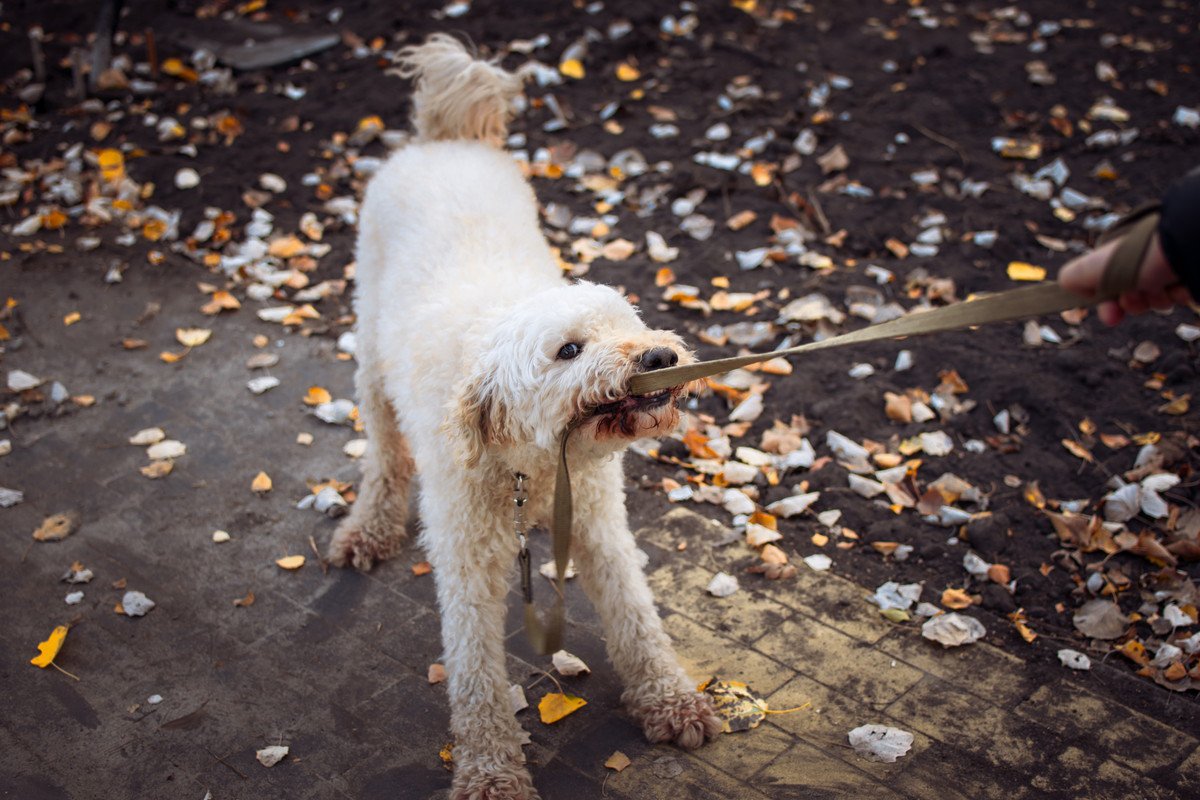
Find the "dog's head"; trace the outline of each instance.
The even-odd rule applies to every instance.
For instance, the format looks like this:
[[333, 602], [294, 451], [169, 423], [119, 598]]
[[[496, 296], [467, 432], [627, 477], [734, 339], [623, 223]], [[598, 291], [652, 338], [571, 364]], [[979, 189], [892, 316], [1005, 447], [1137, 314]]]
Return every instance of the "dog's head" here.
[[626, 299], [609, 287], [583, 282], [534, 294], [495, 323], [467, 357], [472, 363], [460, 388], [449, 425], [459, 433], [466, 463], [475, 464], [488, 447], [526, 445], [553, 450], [566, 427], [575, 426], [574, 440], [588, 440], [602, 450], [615, 451], [634, 438], [666, 435], [679, 424], [678, 402], [683, 386], [639, 396], [629, 394], [629, 381], [636, 373], [695, 361], [691, 353], [674, 332], [649, 329]]

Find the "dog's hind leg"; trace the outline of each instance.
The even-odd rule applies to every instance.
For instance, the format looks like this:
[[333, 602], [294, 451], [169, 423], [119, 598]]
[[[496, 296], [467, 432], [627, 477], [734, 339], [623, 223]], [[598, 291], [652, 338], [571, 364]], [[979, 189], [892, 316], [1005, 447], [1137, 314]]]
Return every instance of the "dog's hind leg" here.
[[392, 557], [406, 541], [409, 487], [416, 467], [407, 440], [398, 428], [396, 413], [385, 393], [373, 359], [365, 352], [356, 377], [359, 400], [359, 415], [365, 424], [368, 442], [361, 464], [362, 476], [357, 499], [348, 515], [337, 528], [328, 550], [328, 561], [337, 566], [352, 565], [359, 570], [369, 570], [374, 563]]
[[671, 742], [688, 749], [698, 747], [722, 730], [709, 698], [697, 690], [682, 668], [659, 618], [642, 566], [643, 561], [628, 526], [624, 502], [622, 465], [615, 459], [599, 468], [598, 474], [575, 484], [576, 535], [572, 550], [584, 588], [595, 605], [603, 623], [609, 657], [625, 685], [622, 700], [652, 743]]

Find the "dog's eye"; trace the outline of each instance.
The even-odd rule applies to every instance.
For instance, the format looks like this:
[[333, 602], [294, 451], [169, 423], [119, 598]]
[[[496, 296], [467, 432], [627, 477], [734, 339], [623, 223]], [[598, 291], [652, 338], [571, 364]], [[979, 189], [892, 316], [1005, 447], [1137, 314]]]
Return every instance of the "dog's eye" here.
[[570, 360], [575, 358], [581, 353], [583, 348], [581, 344], [572, 342], [564, 345], [560, 348], [557, 354], [557, 359], [562, 360]]

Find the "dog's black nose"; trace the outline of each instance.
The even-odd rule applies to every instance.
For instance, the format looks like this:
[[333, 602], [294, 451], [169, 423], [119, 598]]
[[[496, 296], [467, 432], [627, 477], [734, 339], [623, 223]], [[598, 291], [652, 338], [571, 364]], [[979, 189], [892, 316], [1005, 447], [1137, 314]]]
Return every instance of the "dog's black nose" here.
[[678, 363], [678, 354], [669, 347], [655, 347], [640, 354], [638, 361], [643, 371], [651, 371], [674, 366]]

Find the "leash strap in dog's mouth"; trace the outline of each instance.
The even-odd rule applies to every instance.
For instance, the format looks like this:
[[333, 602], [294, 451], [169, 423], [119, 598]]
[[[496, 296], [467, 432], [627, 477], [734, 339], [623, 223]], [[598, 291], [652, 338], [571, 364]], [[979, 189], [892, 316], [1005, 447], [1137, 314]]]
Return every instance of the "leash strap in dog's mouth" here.
[[[630, 382], [631, 394], [645, 394], [783, 356], [790, 356], [843, 346], [953, 330], [1059, 312], [1100, 303], [1136, 288], [1140, 265], [1155, 232], [1159, 216], [1156, 204], [1139, 208], [1112, 227], [1100, 240], [1101, 244], [1122, 237], [1105, 268], [1098, 294], [1088, 299], [1060, 288], [1057, 283], [1047, 282], [1011, 290], [908, 316], [797, 347], [660, 369], [636, 375]], [[530, 596], [526, 595], [526, 627], [531, 643], [544, 655], [561, 648], [565, 574], [571, 544], [572, 502], [567, 461], [567, 441], [575, 426], [571, 426], [562, 435], [555, 491], [552, 533], [556, 567], [556, 603], [543, 627], [533, 608]]]

